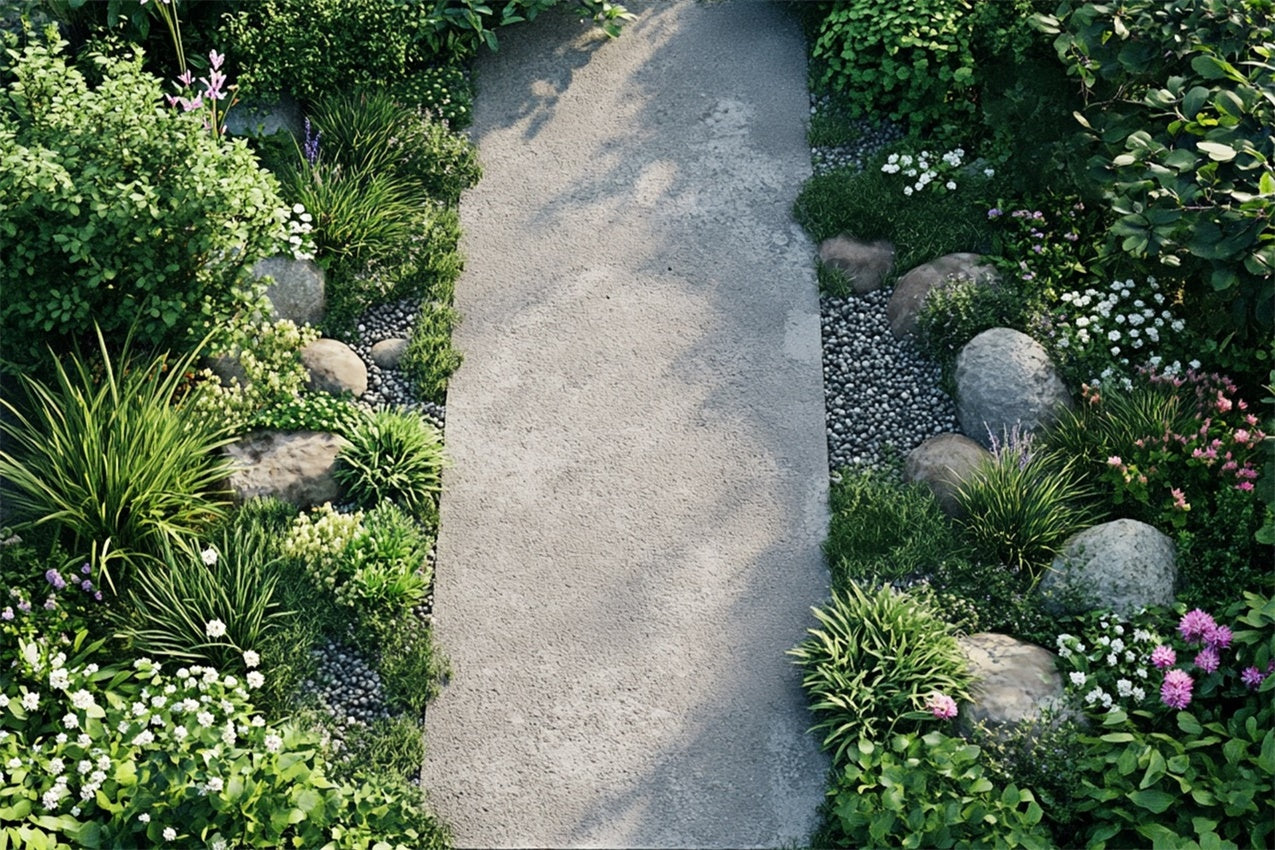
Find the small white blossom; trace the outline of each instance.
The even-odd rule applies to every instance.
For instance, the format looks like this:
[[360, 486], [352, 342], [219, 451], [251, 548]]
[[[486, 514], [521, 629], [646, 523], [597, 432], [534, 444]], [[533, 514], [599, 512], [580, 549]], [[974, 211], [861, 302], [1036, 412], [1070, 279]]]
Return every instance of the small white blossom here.
[[254, 668], [258, 666], [260, 662], [260, 658], [257, 652], [252, 650], [245, 650], [243, 654], [243, 660], [246, 667], [250, 668]]
[[218, 560], [218, 553], [214, 548], [210, 547], [201, 551], [200, 556], [203, 564], [209, 567], [215, 566]]
[[218, 638], [226, 635], [226, 627], [224, 623], [218, 619], [213, 619], [206, 624], [206, 635], [210, 638]]

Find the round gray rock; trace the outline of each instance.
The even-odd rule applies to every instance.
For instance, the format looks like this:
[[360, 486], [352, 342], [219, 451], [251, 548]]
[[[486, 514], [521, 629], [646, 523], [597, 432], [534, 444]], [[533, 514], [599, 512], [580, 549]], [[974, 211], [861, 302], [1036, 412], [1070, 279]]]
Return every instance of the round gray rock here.
[[960, 708], [959, 727], [966, 735], [978, 722], [986, 723], [989, 727], [1009, 725], [1038, 719], [1043, 711], [1062, 708], [1064, 693], [1063, 681], [1056, 668], [1055, 654], [1043, 648], [999, 633], [979, 633], [957, 639], [969, 662], [969, 669], [976, 682], [971, 689], [972, 701]]
[[980, 465], [991, 460], [991, 453], [969, 437], [953, 433], [945, 433], [930, 437], [910, 452], [905, 461], [904, 481], [923, 483], [933, 492], [941, 507], [950, 516], [958, 516], [961, 512], [955, 493], [963, 483], [971, 478]]
[[1122, 615], [1132, 614], [1141, 607], [1157, 605], [1167, 606], [1173, 602], [1177, 577], [1176, 553], [1173, 541], [1151, 525], [1130, 519], [1119, 519], [1094, 526], [1069, 538], [1040, 583], [1040, 591], [1055, 612], [1079, 613], [1088, 610], [1112, 610]]
[[1029, 336], [1010, 328], [993, 328], [981, 333], [964, 346], [957, 357], [955, 375], [958, 420], [963, 431], [984, 446], [990, 448], [992, 434], [998, 438], [1018, 427], [1024, 434], [1038, 431], [1054, 423], [1062, 412], [1072, 406], [1070, 394], [1044, 348]]
[[253, 275], [257, 278], [269, 277], [273, 280], [268, 286], [265, 293], [272, 306], [274, 319], [290, 320], [299, 325], [308, 324], [317, 326], [323, 319], [325, 304], [325, 275], [323, 269], [311, 260], [297, 260], [287, 256], [275, 256], [258, 261], [253, 268]]
[[887, 316], [893, 334], [898, 340], [914, 332], [917, 325], [917, 318], [930, 292], [962, 280], [972, 281], [977, 285], [994, 286], [999, 280], [999, 275], [992, 266], [983, 264], [981, 255], [970, 253], [955, 253], [943, 256], [910, 270], [897, 281], [887, 307]]
[[367, 367], [357, 353], [340, 341], [322, 337], [307, 346], [301, 351], [300, 360], [310, 374], [308, 385], [310, 389], [335, 394], [350, 392], [357, 398], [367, 392], [368, 382]]
[[229, 480], [233, 495], [238, 503], [254, 497], [272, 496], [303, 507], [310, 507], [339, 499], [340, 490], [332, 474], [337, 454], [349, 442], [337, 435], [323, 432], [261, 432], [242, 439], [226, 448], [226, 452], [235, 463], [236, 469]]
[[408, 346], [408, 339], [394, 338], [380, 341], [373, 345], [370, 352], [373, 362], [382, 369], [398, 369]]
[[879, 289], [894, 260], [894, 247], [887, 241], [880, 240], [869, 243], [843, 234], [823, 240], [819, 246], [819, 259], [823, 265], [841, 272], [848, 278], [854, 291], [861, 294]]

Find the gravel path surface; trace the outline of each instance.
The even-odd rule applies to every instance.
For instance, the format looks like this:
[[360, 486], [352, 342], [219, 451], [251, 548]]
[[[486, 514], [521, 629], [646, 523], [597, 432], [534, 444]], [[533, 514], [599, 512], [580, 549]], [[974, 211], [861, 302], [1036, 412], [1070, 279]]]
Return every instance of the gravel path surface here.
[[461, 847], [770, 847], [804, 840], [814, 825], [827, 765], [812, 738], [797, 669], [784, 654], [813, 623], [808, 607], [827, 597], [827, 575], [818, 549], [826, 531], [827, 473], [819, 314], [810, 243], [790, 217], [791, 203], [810, 170], [804, 52], [798, 25], [778, 3], [628, 3], [640, 18], [608, 42], [570, 16], [554, 13], [502, 34], [500, 51], [481, 59], [474, 129], [486, 175], [461, 205], [468, 265], [455, 297], [464, 318], [454, 338], [467, 359], [450, 384], [445, 437], [454, 465], [446, 472], [435, 593], [436, 641], [450, 657], [454, 676], [427, 714], [424, 786]]

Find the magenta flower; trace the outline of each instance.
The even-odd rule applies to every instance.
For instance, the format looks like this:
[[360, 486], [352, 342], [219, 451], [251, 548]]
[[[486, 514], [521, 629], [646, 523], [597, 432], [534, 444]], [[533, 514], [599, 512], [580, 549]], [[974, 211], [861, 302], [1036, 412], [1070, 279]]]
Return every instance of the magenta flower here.
[[1207, 673], [1212, 673], [1216, 671], [1220, 664], [1220, 657], [1217, 648], [1211, 644], [1205, 646], [1196, 656], [1194, 660], [1195, 666]]
[[1255, 691], [1265, 679], [1265, 675], [1256, 666], [1251, 666], [1242, 670], [1241, 677], [1242, 683], [1248, 688]]
[[1209, 634], [1216, 630], [1217, 626], [1212, 616], [1197, 608], [1189, 612], [1182, 617], [1179, 624], [1178, 630], [1185, 641], [1192, 642], [1201, 641]]
[[951, 719], [957, 715], [958, 711], [956, 703], [951, 697], [941, 693], [942, 692], [935, 691], [927, 697], [926, 707], [937, 719]]
[[1233, 638], [1233, 634], [1231, 629], [1223, 624], [1215, 627], [1211, 632], [1205, 635], [1205, 641], [1207, 645], [1218, 650], [1229, 648]]
[[1193, 681], [1189, 674], [1181, 670], [1173, 669], [1167, 672], [1161, 687], [1161, 699], [1164, 705], [1179, 710], [1185, 708], [1190, 702], [1192, 697]]
[[1164, 669], [1173, 666], [1176, 662], [1176, 653], [1172, 648], [1166, 645], [1159, 645], [1151, 652], [1151, 663], [1158, 669]]

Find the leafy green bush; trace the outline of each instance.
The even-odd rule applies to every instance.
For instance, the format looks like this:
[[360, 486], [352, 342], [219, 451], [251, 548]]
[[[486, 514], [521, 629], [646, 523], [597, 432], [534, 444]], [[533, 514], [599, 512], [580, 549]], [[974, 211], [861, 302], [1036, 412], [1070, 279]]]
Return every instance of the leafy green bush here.
[[956, 359], [964, 345], [984, 330], [999, 327], [1009, 327], [1026, 332], [1028, 323], [1028, 308], [1022, 293], [1011, 281], [982, 285], [964, 277], [932, 290], [926, 296], [918, 315], [915, 336], [919, 351], [940, 366], [945, 385], [953, 385]]
[[452, 130], [463, 130], [472, 124], [473, 84], [459, 63], [450, 63], [419, 69], [409, 76], [389, 81], [384, 84], [383, 90], [400, 103], [411, 108], [419, 108], [445, 122]]
[[314, 129], [319, 134], [318, 155], [328, 163], [357, 174], [391, 173], [415, 186], [421, 194], [437, 202], [453, 207], [459, 200], [462, 192], [476, 183], [481, 173], [473, 144], [418, 109], [405, 105], [381, 89], [362, 89], [353, 92], [327, 94], [318, 100], [310, 114]]
[[401, 366], [421, 399], [440, 404], [445, 403], [448, 380], [462, 362], [463, 357], [451, 343], [453, 329], [460, 316], [454, 309], [432, 302], [424, 302], [413, 329]]
[[225, 142], [202, 127], [198, 116], [159, 107], [163, 84], [141, 70], [141, 58], [92, 56], [104, 79], [93, 89], [61, 53], [64, 42], [29, 44], [18, 53], [9, 40], [10, 52], [0, 71], [5, 97], [0, 100], [0, 211], [0, 288], [7, 294], [0, 307], [0, 329], [5, 339], [5, 358], [20, 371], [38, 361], [45, 341], [63, 350], [73, 341], [89, 341], [94, 323], [113, 341], [134, 326], [138, 342], [187, 348], [204, 330], [257, 303], [263, 290], [248, 273], [252, 264], [286, 244], [286, 210], [273, 177], [260, 169], [244, 142]]
[[811, 48], [811, 58], [822, 70], [816, 86], [837, 92], [846, 98], [854, 117], [884, 115], [897, 122], [910, 121], [917, 130], [971, 123], [976, 113], [973, 98], [976, 88], [972, 4], [966, 0], [921, 0], [905, 5], [877, 0], [839, 0], [830, 7]]
[[317, 735], [291, 724], [271, 725], [256, 710], [248, 694], [261, 683], [251, 670], [242, 680], [205, 667], [180, 668], [170, 677], [153, 662], [111, 663], [99, 643], [89, 643], [81, 630], [64, 644], [55, 637], [66, 625], [59, 612], [37, 608], [11, 620], [0, 620], [0, 662], [6, 672], [0, 683], [1, 758], [6, 778], [0, 793], [0, 840], [15, 846], [133, 847], [172, 843], [218, 846], [279, 847], [284, 845], [415, 848], [448, 846], [446, 831], [422, 809], [419, 792], [374, 776], [360, 775], [350, 784], [335, 783]]
[[239, 667], [245, 651], [259, 652], [268, 633], [294, 612], [281, 610], [276, 597], [278, 556], [269, 537], [241, 526], [224, 530], [204, 549], [184, 547], [168, 552], [161, 563], [147, 565], [135, 573], [121, 606], [111, 613], [121, 638], [137, 653], [166, 662], [211, 664], [222, 671]]
[[1032, 848], [1047, 850], [1052, 846], [1048, 832], [1041, 823], [1043, 812], [1031, 791], [1012, 784], [997, 789], [987, 776], [978, 746], [934, 730], [926, 735], [901, 734], [891, 737], [888, 746], [861, 737], [836, 775], [831, 801], [832, 829], [825, 838], [836, 847], [875, 847]]
[[339, 452], [333, 475], [349, 496], [362, 506], [371, 508], [385, 501], [395, 502], [427, 525], [434, 523], [437, 514], [436, 495], [441, 489], [441, 473], [446, 462], [440, 432], [416, 413], [405, 410], [384, 409], [373, 414], [349, 438], [350, 444]]
[[378, 648], [376, 667], [385, 689], [387, 704], [392, 708], [416, 717], [423, 716], [426, 704], [438, 694], [440, 680], [446, 676], [447, 664], [437, 656], [430, 627], [413, 611], [388, 627], [379, 627], [373, 636]]
[[1035, 586], [1043, 570], [1060, 550], [1065, 539], [1093, 522], [1096, 516], [1085, 503], [1092, 492], [1084, 484], [1071, 459], [1034, 449], [1032, 436], [1013, 432], [994, 442], [991, 459], [957, 489], [956, 498], [963, 511], [957, 522], [968, 542], [982, 560], [1005, 565]]
[[990, 234], [976, 177], [959, 185], [956, 191], [944, 193], [924, 192], [905, 197], [898, 179], [880, 170], [885, 161], [884, 155], [859, 172], [841, 169], [814, 176], [804, 184], [794, 205], [793, 215], [816, 242], [843, 233], [868, 241], [882, 239], [890, 240], [896, 248], [895, 269], [907, 270], [945, 254], [964, 251], [982, 253], [990, 246]]
[[1068, 73], [1079, 80], [1088, 101], [1081, 120], [1090, 137], [1090, 181], [1107, 200], [1115, 218], [1108, 230], [1110, 255], [1118, 263], [1122, 254], [1162, 264], [1155, 274], [1174, 275], [1184, 287], [1188, 315], [1203, 339], [1216, 341], [1212, 357], [1232, 375], [1258, 379], [1269, 367], [1271, 330], [1275, 323], [1275, 230], [1271, 224], [1275, 201], [1275, 142], [1268, 130], [1275, 122], [1275, 103], [1267, 96], [1275, 81], [1275, 22], [1269, 4], [1240, 0], [1165, 5], [1157, 0], [1133, 0], [1118, 5], [1064, 0], [1053, 14], [1037, 18], [1043, 31], [1056, 36], [1054, 46]]
[[954, 700], [968, 699], [969, 674], [965, 657], [947, 623], [925, 597], [881, 587], [870, 594], [854, 582], [835, 592], [829, 606], [812, 609], [821, 626], [789, 653], [804, 671], [803, 684], [818, 721], [811, 730], [822, 734], [822, 748], [831, 751], [837, 764], [855, 756], [854, 749], [861, 739], [879, 740], [901, 723], [912, 729], [932, 716], [925, 710], [927, 698], [936, 691]]
[[831, 488], [829, 537], [823, 546], [833, 574], [834, 588], [871, 576], [895, 579], [926, 571], [960, 548], [950, 522], [942, 512], [932, 494], [922, 485], [899, 485], [878, 471], [846, 469]]
[[91, 561], [96, 580], [116, 589], [115, 580], [127, 576], [140, 561], [161, 555], [166, 548], [194, 540], [201, 530], [225, 515], [227, 495], [219, 489], [232, 470], [219, 449], [231, 441], [225, 424], [211, 417], [190, 415], [189, 396], [183, 396], [183, 382], [193, 363], [194, 353], [174, 359], [162, 354], [147, 361], [132, 357], [126, 345], [124, 354], [113, 360], [99, 335], [100, 364], [73, 355], [69, 368], [55, 360], [55, 386], [24, 376], [28, 413], [0, 398], [0, 407], [10, 415], [0, 418], [0, 431], [10, 442], [0, 453], [0, 476], [10, 487], [9, 501], [19, 533], [39, 533], [66, 548], [68, 565]]

